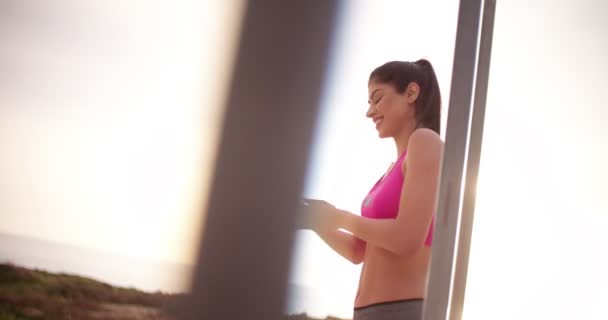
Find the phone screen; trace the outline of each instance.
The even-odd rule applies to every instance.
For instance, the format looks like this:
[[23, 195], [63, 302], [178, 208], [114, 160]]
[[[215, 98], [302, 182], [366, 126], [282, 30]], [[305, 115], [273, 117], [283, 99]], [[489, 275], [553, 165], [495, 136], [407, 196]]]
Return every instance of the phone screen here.
[[301, 198], [301, 200], [302, 204], [306, 205], [310, 205], [314, 203], [315, 202], [326, 202], [323, 200], [311, 198]]

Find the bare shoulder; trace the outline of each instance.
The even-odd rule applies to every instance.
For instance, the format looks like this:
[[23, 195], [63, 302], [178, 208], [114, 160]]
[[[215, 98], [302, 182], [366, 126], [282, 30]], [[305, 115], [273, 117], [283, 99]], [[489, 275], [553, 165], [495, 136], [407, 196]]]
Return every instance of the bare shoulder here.
[[404, 163], [404, 168], [408, 162], [411, 166], [414, 163], [422, 163], [428, 165], [442, 161], [443, 149], [444, 144], [439, 134], [432, 130], [425, 128], [421, 128], [415, 130], [411, 135], [408, 142], [408, 154]]
[[415, 130], [411, 135], [408, 142], [408, 148], [412, 153], [419, 154], [423, 153], [426, 154], [440, 153], [443, 148], [443, 142], [439, 134], [434, 131], [430, 129], [425, 128], [421, 128]]

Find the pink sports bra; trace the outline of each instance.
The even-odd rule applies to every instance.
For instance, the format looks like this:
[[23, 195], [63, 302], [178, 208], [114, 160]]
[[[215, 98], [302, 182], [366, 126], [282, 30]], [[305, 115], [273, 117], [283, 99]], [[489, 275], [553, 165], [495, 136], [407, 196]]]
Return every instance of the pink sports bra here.
[[[391, 169], [382, 177], [377, 181], [363, 201], [361, 209], [361, 215], [368, 218], [377, 219], [387, 219], [396, 218], [399, 210], [399, 205], [404, 177], [401, 169], [403, 161], [407, 152], [404, 152], [398, 159]], [[432, 242], [434, 220], [434, 216], [424, 244], [430, 246]]]

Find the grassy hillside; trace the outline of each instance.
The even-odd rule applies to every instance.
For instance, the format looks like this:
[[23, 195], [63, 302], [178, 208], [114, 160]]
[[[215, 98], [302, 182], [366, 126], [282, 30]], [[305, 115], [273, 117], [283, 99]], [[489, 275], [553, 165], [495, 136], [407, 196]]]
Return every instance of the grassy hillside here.
[[[153, 320], [173, 320], [177, 304], [184, 295], [172, 295], [159, 292], [149, 293], [130, 288], [120, 288], [87, 278], [73, 275], [51, 273], [39, 270], [32, 270], [8, 264], [0, 264], [0, 320], [65, 320], [69, 319], [86, 320], [124, 320], [130, 319]], [[286, 316], [286, 320], [314, 320], [303, 314]], [[328, 316], [327, 320], [340, 320]]]

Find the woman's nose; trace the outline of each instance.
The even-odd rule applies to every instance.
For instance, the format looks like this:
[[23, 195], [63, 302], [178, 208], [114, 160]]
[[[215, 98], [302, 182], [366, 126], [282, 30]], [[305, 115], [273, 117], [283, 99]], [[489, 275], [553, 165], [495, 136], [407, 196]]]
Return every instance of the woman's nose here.
[[373, 116], [374, 110], [371, 105], [370, 105], [366, 113], [366, 115], [369, 119], [370, 118]]

